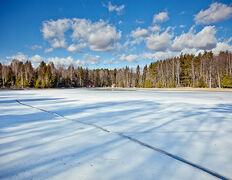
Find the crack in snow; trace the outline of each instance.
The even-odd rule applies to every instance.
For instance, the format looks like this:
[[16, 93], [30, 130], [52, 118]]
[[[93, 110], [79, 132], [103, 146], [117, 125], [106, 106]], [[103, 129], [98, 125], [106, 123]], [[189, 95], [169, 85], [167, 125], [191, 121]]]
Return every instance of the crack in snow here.
[[45, 110], [34, 106], [23, 103], [18, 100], [16, 100], [16, 102], [22, 105], [39, 110], [53, 115], [59, 117], [82, 124], [94, 127], [108, 133], [112, 133], [117, 135], [125, 139], [127, 139], [142, 146], [150, 149], [160, 153], [174, 159], [191, 166], [207, 173], [217, 178], [225, 180], [229, 180], [230, 179], [214, 171], [197, 164], [189, 161], [185, 159], [180, 157], [181, 156], [175, 155], [173, 154], [156, 147], [152, 146], [137, 139], [119, 132], [113, 132], [98, 125], [92, 123], [88, 123], [84, 122], [78, 120], [70, 119], [57, 113], [50, 111]]

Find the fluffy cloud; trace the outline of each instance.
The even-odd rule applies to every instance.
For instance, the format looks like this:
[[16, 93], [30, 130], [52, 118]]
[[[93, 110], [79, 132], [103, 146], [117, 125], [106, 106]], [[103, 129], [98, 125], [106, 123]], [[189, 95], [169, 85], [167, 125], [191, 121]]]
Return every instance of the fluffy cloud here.
[[175, 38], [172, 46], [173, 50], [177, 50], [177, 51], [181, 50], [185, 48], [191, 48], [206, 49], [206, 50], [214, 48], [216, 45], [217, 41], [215, 37], [216, 31], [214, 27], [215, 26], [205, 26], [201, 31], [196, 34], [194, 34], [191, 30], [187, 33], [183, 33], [183, 34]]
[[6, 56], [6, 59], [11, 60], [15, 59], [21, 61], [23, 61], [28, 60], [28, 56], [23, 54], [24, 53], [19, 52], [15, 55], [11, 56]]
[[131, 36], [135, 38], [146, 37], [148, 34], [148, 30], [146, 29], [141, 29], [139, 26], [137, 29], [132, 31], [131, 34]]
[[76, 65], [80, 66], [93, 65], [99, 64], [100, 60], [100, 56], [96, 55], [89, 54], [85, 54], [84, 56], [83, 54], [82, 60], [78, 60], [76, 61]]
[[71, 64], [73, 64], [74, 60], [71, 56], [69, 56], [65, 58], [55, 57], [51, 57], [47, 59], [49, 61], [47, 62], [52, 62], [57, 66], [63, 65], [68, 66]]
[[79, 66], [94, 65], [99, 63], [100, 61], [100, 56], [88, 54], [87, 54], [83, 55], [83, 56], [81, 60], [76, 60], [76, 61], [72, 58], [74, 57], [69, 56], [65, 58], [56, 57], [52, 57], [48, 58], [48, 62], [52, 62], [57, 66], [62, 65], [69, 66], [71, 64], [75, 64]]
[[37, 54], [31, 57], [30, 56], [30, 60], [33, 62], [31, 63], [40, 63], [40, 62], [45, 60], [45, 58], [41, 57], [41, 56]]
[[151, 34], [146, 40], [146, 46], [149, 50], [156, 51], [163, 51], [167, 50], [170, 46], [172, 37], [173, 37], [173, 35], [168, 33], [167, 31], [164, 32], [160, 34], [158, 33], [155, 34]]
[[52, 20], [48, 21], [45, 21], [42, 23], [42, 27], [41, 32], [43, 33], [43, 37], [44, 39], [49, 41], [50, 45], [54, 48], [66, 48], [66, 42], [64, 33], [71, 27], [71, 20], [69, 19], [58, 19], [57, 21]]
[[115, 42], [119, 41], [121, 37], [121, 33], [117, 34], [116, 30], [110, 26], [107, 26], [107, 27], [100, 29], [99, 30], [95, 32], [90, 34], [88, 40], [90, 49], [94, 51], [103, 51], [101, 52], [108, 51], [112, 51], [115, 47], [116, 46]]
[[66, 44], [65, 39], [60, 40], [58, 39], [54, 39], [50, 42], [52, 42], [51, 45], [53, 48], [66, 48], [67, 45]]
[[117, 32], [116, 28], [113, 26], [102, 20], [101, 20], [97, 22], [93, 23], [89, 20], [83, 19], [78, 19], [74, 18], [73, 21], [73, 26], [72, 24], [73, 31], [72, 36], [71, 36], [73, 41], [77, 41], [79, 43], [84, 43], [86, 42], [91, 50], [96, 51], [104, 52], [107, 51], [111, 51], [115, 49], [117, 45], [121, 38], [121, 31]]
[[94, 65], [99, 63], [100, 57], [101, 56], [89, 54], [85, 54], [83, 57], [84, 60], [90, 65]]
[[151, 60], [155, 60], [156, 58], [154, 53], [145, 53], [141, 55], [142, 57], [142, 58]]
[[[232, 45], [229, 44], [228, 41], [224, 41], [226, 42], [219, 42], [217, 43], [215, 48], [211, 49], [212, 52], [216, 55], [217, 55], [222, 51], [228, 51], [232, 52]], [[199, 55], [197, 54], [202, 53], [203, 55], [204, 51], [204, 50], [193, 48], [184, 48], [179, 54], [183, 53], [184, 54], [188, 54]]]
[[148, 29], [153, 32], [157, 32], [161, 31], [161, 27], [157, 25], [153, 25], [155, 26], [150, 26]]
[[31, 46], [32, 51], [33, 50], [37, 50], [42, 49], [42, 46], [38, 45], [35, 45]]
[[167, 12], [162, 12], [158, 14], [155, 14], [153, 18], [153, 23], [159, 23], [160, 22], [161, 23], [167, 21], [169, 19], [168, 14]]
[[155, 55], [156, 59], [162, 60], [176, 56], [176, 53], [171, 51], [168, 51], [164, 52], [156, 52]]
[[125, 48], [128, 45], [133, 45], [138, 44], [143, 41], [145, 41], [146, 45], [146, 48], [153, 51], [164, 51], [168, 49], [170, 47], [173, 34], [168, 33], [168, 32], [171, 28], [170, 27], [166, 28], [166, 29], [164, 32], [160, 33], [161, 29], [161, 27], [157, 25], [153, 25], [155, 26], [150, 26], [146, 29], [138, 27], [138, 28], [132, 31], [131, 32], [129, 37], [130, 37], [134, 38], [132, 40], [128, 38], [126, 42], [124, 44]]
[[127, 55], [123, 54], [120, 56], [120, 60], [125, 61], [132, 62], [137, 60], [138, 56], [139, 55], [132, 54], [125, 56]]
[[49, 49], [45, 49], [45, 53], [49, 53], [53, 51], [53, 48], [47, 48]]
[[[149, 31], [147, 29], [143, 29], [139, 27], [136, 29], [131, 31], [130, 35], [129, 35], [127, 40], [124, 44], [124, 48], [125, 47], [128, 45], [133, 45], [138, 44], [145, 39], [145, 36], [146, 38], [149, 34]], [[131, 37], [132, 39], [129, 38]]]
[[85, 43], [82, 43], [78, 44], [72, 44], [66, 49], [70, 52], [74, 52], [73, 53], [77, 52], [81, 52], [81, 50], [87, 47], [87, 44]]
[[7, 56], [6, 59], [11, 60], [15, 59], [20, 61], [24, 61], [25, 62], [26, 60], [30, 60], [33, 66], [36, 67], [41, 61], [45, 61], [46, 59], [37, 54], [33, 56], [30, 57], [20, 52], [19, 52], [15, 55], [11, 56]]
[[[16, 59], [20, 61], [24, 61], [29, 60], [32, 62], [33, 67], [37, 67], [42, 61], [49, 62], [47, 63], [53, 62], [55, 66], [63, 66], [63, 65], [67, 67], [68, 66], [71, 64], [74, 64], [79, 66], [94, 65], [99, 64], [100, 62], [100, 56], [96, 55], [88, 54], [84, 54], [81, 59], [77, 60], [70, 56], [66, 57], [52, 57], [46, 58], [41, 56], [37, 54], [33, 56], [30, 57], [20, 52], [13, 56], [8, 56], [5, 58], [11, 60]], [[114, 59], [109, 60], [111, 61], [104, 61], [104, 64], [112, 64]]]
[[195, 15], [194, 19], [197, 25], [198, 24], [209, 24], [214, 23], [225, 20], [231, 17], [232, 15], [232, 7], [225, 4], [219, 3], [215, 2], [217, 3], [212, 3], [209, 8], [205, 10], [201, 10], [198, 14]]
[[152, 53], [145, 53], [141, 55], [143, 57], [141, 58], [152, 60], [162, 60], [176, 56], [177, 56], [177, 53], [175, 52], [170, 51], [166, 51], [162, 52], [164, 51], [158, 51], [160, 52]]
[[114, 5], [113, 6], [111, 2], [108, 2], [108, 5], [104, 5], [102, 6], [107, 7], [109, 12], [111, 12], [115, 11], [119, 14], [125, 7], [125, 5], [119, 5], [121, 6]]
[[[74, 18], [72, 19], [59, 19], [56, 21], [52, 20], [43, 22], [43, 26], [41, 30], [43, 34], [43, 38], [49, 42], [52, 48], [67, 48], [68, 51], [73, 52], [80, 52], [83, 48], [88, 48], [94, 51], [101, 51], [99, 52], [111, 51], [117, 48], [120, 40], [121, 40], [121, 31], [117, 31], [115, 26], [111, 25], [101, 19], [97, 22], [93, 22], [86, 19], [82, 19]], [[65, 35], [65, 31], [72, 30], [71, 38], [74, 44], [67, 46]]]
[[212, 49], [212, 52], [217, 55], [218, 54], [222, 51], [228, 51], [232, 52], [232, 45], [231, 45], [226, 42], [218, 42], [215, 48]]

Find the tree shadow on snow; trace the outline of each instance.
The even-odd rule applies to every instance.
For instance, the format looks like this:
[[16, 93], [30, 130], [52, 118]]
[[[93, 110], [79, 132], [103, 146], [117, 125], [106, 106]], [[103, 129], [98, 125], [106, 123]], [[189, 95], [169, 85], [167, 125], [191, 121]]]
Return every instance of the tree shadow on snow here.
[[[27, 99], [20, 101], [27, 103], [41, 101], [45, 104], [51, 104], [54, 112], [63, 116], [73, 117], [71, 121], [65, 119], [58, 121], [56, 116], [40, 111], [35, 111], [20, 115], [13, 115], [1, 116], [0, 125], [0, 158], [5, 159], [8, 157], [13, 157], [18, 154], [13, 160], [6, 161], [0, 169], [0, 179], [15, 178], [18, 174], [27, 179], [35, 177], [47, 178], [59, 175], [73, 168], [80, 169], [87, 166], [92, 169], [93, 175], [98, 171], [105, 174], [104, 179], [112, 179], [129, 178], [128, 175], [132, 177], [145, 179], [166, 178], [165, 174], [171, 173], [174, 175], [182, 168], [176, 165], [176, 161], [163, 156], [156, 152], [149, 151], [149, 155], [145, 156], [138, 161], [133, 161], [133, 165], [126, 165], [125, 159], [130, 156], [136, 159], [138, 155], [143, 154], [145, 147], [138, 146], [133, 143], [133, 148], [127, 151], [123, 148], [129, 147], [129, 140], [121, 138], [115, 134], [103, 132], [96, 128], [75, 122], [74, 120], [95, 124], [115, 132], [122, 132], [154, 146], [170, 152], [186, 155], [198, 146], [190, 143], [201, 137], [207, 143], [202, 146], [202, 154], [198, 155], [196, 161], [203, 164], [207, 159], [207, 149], [212, 148], [212, 144], [216, 136], [221, 136], [216, 132], [221, 130], [223, 123], [232, 123], [232, 119], [228, 117], [232, 112], [232, 104], [219, 104], [211, 107], [194, 105], [190, 105], [186, 103], [164, 104], [158, 102], [143, 100], [135, 100], [111, 102], [104, 102], [88, 104], [84, 106], [76, 104], [60, 107], [57, 101], [66, 100], [59, 98], [47, 98], [41, 99]], [[119, 152], [115, 160], [107, 159], [106, 155], [114, 154], [115, 152]], [[231, 154], [223, 165], [229, 165], [232, 160]], [[31, 123], [36, 122], [40, 123], [32, 126], [24, 127], [25, 123]], [[19, 127], [14, 130], [7, 132], [4, 128]], [[5, 104], [14, 102], [10, 100], [0, 102]], [[98, 169], [94, 169], [94, 163], [97, 163]], [[14, 140], [9, 140], [6, 138], [17, 138]], [[0, 160], [0, 166], [4, 161]], [[191, 174], [192, 178], [197, 174]], [[50, 122], [54, 119], [54, 124]], [[162, 138], [162, 142], [158, 140]], [[228, 114], [226, 117], [224, 113]], [[217, 166], [212, 165], [213, 168]]]

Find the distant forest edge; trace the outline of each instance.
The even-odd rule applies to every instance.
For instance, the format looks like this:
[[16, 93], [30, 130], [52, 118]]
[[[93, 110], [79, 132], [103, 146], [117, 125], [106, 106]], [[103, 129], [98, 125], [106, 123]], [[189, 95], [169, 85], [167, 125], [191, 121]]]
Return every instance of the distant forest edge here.
[[135, 71], [134, 69], [127, 67], [113, 70], [105, 69], [98, 69], [90, 70], [87, 68], [79, 67], [75, 68], [71, 64], [67, 69], [63, 66], [55, 67], [53, 63], [46, 64], [45, 62], [41, 62], [37, 68], [34, 69], [30, 61], [24, 63], [14, 59], [8, 67], [0, 63], [0, 88], [24, 88], [28, 87], [33, 88], [46, 88], [69, 87], [129, 87], [158, 88], [196, 87], [205, 88], [232, 88], [232, 52], [222, 52], [218, 55], [215, 55], [211, 52], [206, 51], [202, 54], [198, 54], [197, 56], [186, 54], [182, 54], [178, 57], [174, 57], [169, 59], [152, 62], [148, 67], [146, 64], [142, 70], [138, 65]]

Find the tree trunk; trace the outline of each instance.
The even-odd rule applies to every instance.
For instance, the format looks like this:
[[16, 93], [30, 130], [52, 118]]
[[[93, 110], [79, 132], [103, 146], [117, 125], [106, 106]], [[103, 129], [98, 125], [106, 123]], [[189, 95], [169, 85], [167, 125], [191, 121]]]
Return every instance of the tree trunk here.
[[23, 82], [24, 84], [23, 79], [23, 72], [21, 70], [21, 86], [23, 89]]
[[220, 82], [221, 84], [220, 79], [220, 75], [218, 71], [218, 80], [219, 88], [221, 88], [221, 85]]
[[212, 74], [211, 76], [212, 70], [212, 65], [211, 61], [213, 60], [210, 59], [209, 72], [209, 88], [213, 87], [212, 86]]
[[195, 86], [195, 78], [194, 65], [194, 60], [193, 58], [191, 62], [192, 70], [192, 75], [193, 85], [193, 89]]
[[177, 87], [180, 87], [180, 61], [178, 58], [177, 63]]

